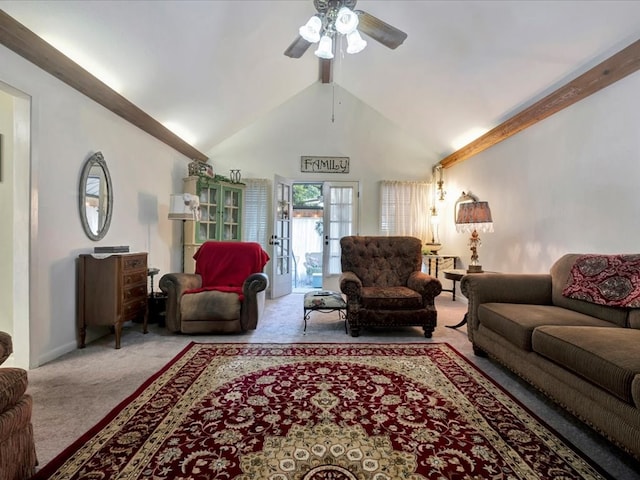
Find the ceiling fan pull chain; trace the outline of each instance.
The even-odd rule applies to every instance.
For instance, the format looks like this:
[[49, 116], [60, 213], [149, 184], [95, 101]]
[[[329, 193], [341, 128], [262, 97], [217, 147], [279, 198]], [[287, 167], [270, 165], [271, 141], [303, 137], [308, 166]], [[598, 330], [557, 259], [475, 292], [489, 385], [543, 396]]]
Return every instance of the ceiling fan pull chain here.
[[333, 83], [332, 86], [332, 111], [331, 122], [334, 123], [335, 121], [335, 83]]

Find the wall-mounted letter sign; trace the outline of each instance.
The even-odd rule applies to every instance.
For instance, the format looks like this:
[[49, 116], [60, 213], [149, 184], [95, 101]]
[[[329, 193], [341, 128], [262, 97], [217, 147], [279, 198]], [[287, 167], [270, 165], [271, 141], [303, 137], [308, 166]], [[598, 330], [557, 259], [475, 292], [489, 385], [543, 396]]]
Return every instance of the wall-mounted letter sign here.
[[349, 157], [301, 156], [301, 172], [314, 173], [349, 173]]

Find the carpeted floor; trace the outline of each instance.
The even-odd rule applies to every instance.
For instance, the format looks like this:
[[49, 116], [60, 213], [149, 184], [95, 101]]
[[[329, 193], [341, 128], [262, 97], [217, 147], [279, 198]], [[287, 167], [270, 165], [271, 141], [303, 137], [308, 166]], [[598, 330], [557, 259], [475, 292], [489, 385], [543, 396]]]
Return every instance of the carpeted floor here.
[[118, 479], [179, 479], [207, 480], [214, 478], [294, 480], [301, 479], [327, 480], [346, 479], [374, 480], [483, 478], [605, 480], [601, 472], [569, 446], [446, 343], [419, 343], [405, 344], [302, 344], [192, 343], [86, 437], [79, 438], [67, 457], [42, 470], [37, 479], [68, 480], [85, 478]]
[[294, 294], [275, 300], [269, 300], [257, 330], [243, 335], [199, 336], [174, 335], [153, 324], [148, 335], [140, 334], [140, 325], [133, 324], [125, 327], [120, 351], [113, 349], [113, 336], [107, 336], [89, 344], [86, 349], [74, 351], [29, 373], [30, 383], [29, 391], [34, 397], [34, 429], [40, 466], [44, 465], [101, 420], [104, 416], [193, 341], [199, 342], [296, 343], [345, 343], [353, 345], [379, 342], [388, 343], [448, 343], [465, 356], [610, 474], [613, 478], [635, 480], [640, 479], [638, 463], [544, 399], [527, 385], [487, 359], [474, 357], [464, 329], [454, 330], [443, 327], [459, 322], [467, 307], [460, 301], [452, 302], [450, 295], [445, 293], [437, 298], [439, 324], [432, 339], [425, 339], [419, 328], [407, 328], [395, 331], [365, 330], [359, 338], [353, 338], [345, 334], [343, 323], [336, 314], [312, 313], [305, 335], [303, 331], [302, 310], [302, 294]]

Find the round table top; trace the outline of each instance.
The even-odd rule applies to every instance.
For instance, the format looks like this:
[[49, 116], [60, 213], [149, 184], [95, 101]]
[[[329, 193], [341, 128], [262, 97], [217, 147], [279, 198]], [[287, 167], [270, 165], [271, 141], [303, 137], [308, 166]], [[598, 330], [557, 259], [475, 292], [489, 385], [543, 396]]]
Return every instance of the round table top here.
[[463, 276], [467, 275], [467, 271], [463, 269], [449, 269], [443, 271], [443, 274], [446, 279], [451, 280], [459, 281], [461, 280]]

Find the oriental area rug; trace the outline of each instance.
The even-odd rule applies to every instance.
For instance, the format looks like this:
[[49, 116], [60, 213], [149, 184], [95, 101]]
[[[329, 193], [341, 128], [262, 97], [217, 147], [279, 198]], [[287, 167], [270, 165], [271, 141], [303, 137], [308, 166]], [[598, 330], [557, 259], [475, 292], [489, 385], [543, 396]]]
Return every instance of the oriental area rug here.
[[213, 479], [272, 480], [564, 479], [594, 479], [607, 478], [553, 431], [448, 344], [209, 344], [193, 343], [71, 447], [36, 474], [36, 479], [104, 479], [209, 480]]

